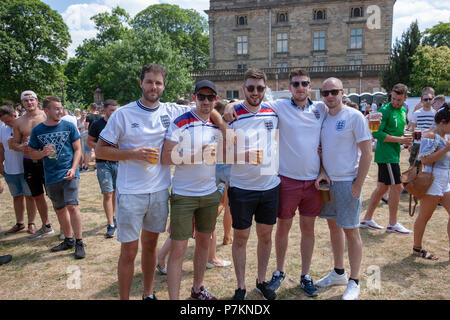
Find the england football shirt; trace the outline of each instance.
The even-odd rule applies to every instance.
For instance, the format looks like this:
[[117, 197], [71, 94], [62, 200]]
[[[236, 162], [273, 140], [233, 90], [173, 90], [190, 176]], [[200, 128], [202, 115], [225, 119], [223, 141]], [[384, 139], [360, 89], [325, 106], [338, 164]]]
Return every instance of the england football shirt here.
[[238, 159], [238, 163], [232, 165], [231, 169], [230, 186], [248, 190], [253, 190], [258, 191], [269, 190], [275, 187], [281, 182], [277, 175], [278, 167], [278, 146], [276, 142], [276, 138], [278, 125], [278, 117], [274, 110], [265, 104], [261, 104], [260, 109], [256, 112], [251, 112], [244, 104], [240, 104], [234, 107], [239, 118], [229, 123], [231, 128], [235, 130], [237, 137], [237, 142], [236, 153], [241, 154], [246, 150], [262, 150], [263, 158], [262, 164], [255, 166], [256, 165], [242, 163], [245, 159]]
[[[113, 146], [118, 145], [118, 149], [134, 149], [142, 147], [149, 147], [162, 149], [163, 142], [171, 121], [192, 108], [188, 106], [182, 106], [171, 103], [160, 103], [156, 108], [149, 108], [144, 105], [138, 100], [122, 107], [116, 110], [108, 120], [107, 124], [100, 134], [99, 138]], [[170, 186], [170, 166], [166, 165], [161, 165], [159, 160], [157, 165], [143, 161], [130, 159], [119, 161], [118, 171], [116, 183], [118, 192], [122, 194], [143, 194], [157, 192], [166, 189]]]
[[279, 174], [297, 180], [315, 180], [318, 176], [320, 169], [320, 159], [318, 149], [320, 142], [320, 133], [323, 122], [329, 110], [323, 102], [313, 102], [308, 99], [307, 105], [302, 109], [291, 99], [282, 99], [270, 102], [266, 104], [275, 111], [278, 116], [279, 126], [279, 159]]
[[350, 107], [344, 107], [337, 115], [333, 116], [329, 114], [324, 121], [321, 134], [323, 167], [332, 181], [353, 181], [357, 176], [358, 169], [361, 152], [357, 144], [363, 141], [373, 139], [369, 129], [368, 124], [362, 113], [355, 109]]
[[[201, 152], [202, 147], [215, 142], [220, 132], [216, 126], [209, 120], [205, 121], [198, 116], [194, 111], [190, 111], [176, 118], [170, 125], [166, 138], [167, 139], [178, 143], [178, 149], [181, 153], [181, 157], [186, 156], [186, 163], [191, 160], [190, 154]], [[217, 190], [215, 179], [215, 163], [207, 163], [198, 159], [202, 163], [194, 164], [185, 164], [177, 165], [174, 172], [172, 182], [172, 191], [176, 194], [186, 196], [202, 196], [210, 194]]]

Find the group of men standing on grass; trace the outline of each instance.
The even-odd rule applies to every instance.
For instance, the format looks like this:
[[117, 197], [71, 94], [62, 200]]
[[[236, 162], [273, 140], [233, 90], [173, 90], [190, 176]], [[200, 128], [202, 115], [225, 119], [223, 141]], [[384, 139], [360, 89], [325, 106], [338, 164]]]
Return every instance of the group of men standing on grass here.
[[[166, 71], [161, 65], [149, 64], [142, 67], [140, 78], [142, 97], [110, 114], [102, 129], [98, 131], [98, 141], [95, 146], [96, 158], [119, 163], [116, 184], [117, 240], [122, 243], [118, 266], [119, 296], [128, 300], [134, 273], [134, 265], [140, 238], [142, 246], [143, 300], [155, 300], [154, 285], [158, 236], [165, 231], [170, 206], [170, 227], [171, 247], [167, 270], [169, 299], [179, 299], [182, 263], [193, 224], [196, 230], [192, 298], [206, 300], [216, 299], [205, 287], [203, 279], [207, 261], [210, 235], [214, 231], [221, 194], [217, 189], [215, 178], [215, 162], [232, 164], [228, 193], [234, 231], [232, 253], [237, 285], [233, 299], [244, 300], [247, 292], [245, 280], [246, 268], [246, 248], [254, 215], [257, 238], [257, 270], [256, 289], [264, 299], [273, 300], [286, 275], [285, 265], [289, 234], [295, 214], [298, 209], [301, 234], [301, 270], [299, 284], [307, 296], [318, 296], [318, 286], [347, 285], [342, 299], [357, 299], [360, 291], [359, 276], [362, 254], [362, 244], [359, 232], [359, 218], [362, 201], [362, 188], [372, 160], [372, 136], [365, 118], [359, 111], [345, 106], [342, 102], [344, 91], [342, 82], [335, 77], [323, 81], [321, 92], [324, 102], [313, 102], [309, 97], [311, 79], [306, 71], [300, 69], [291, 71], [289, 88], [292, 99], [263, 102], [268, 77], [260, 70], [250, 69], [245, 72], [242, 88], [246, 100], [227, 106], [223, 118], [213, 109], [218, 96], [214, 83], [204, 80], [197, 83], [191, 97], [196, 107], [159, 102], [166, 85]], [[78, 207], [78, 165], [81, 154], [77, 130], [61, 120], [61, 102], [54, 96], [44, 99], [45, 121], [36, 125], [30, 120], [29, 130], [15, 139], [17, 151], [21, 147], [34, 165], [42, 159], [48, 193], [66, 238], [55, 250], [81, 245], [81, 219]], [[335, 268], [315, 284], [309, 273], [315, 241], [314, 227], [317, 216], [327, 219]], [[277, 266], [270, 281], [265, 281], [272, 245], [271, 234], [276, 223], [275, 247]], [[328, 202], [321, 201], [319, 186], [324, 181], [329, 184], [330, 198]], [[344, 267], [345, 239], [348, 243], [349, 279]], [[30, 119], [43, 115], [29, 107], [27, 113]], [[45, 215], [41, 214], [44, 228], [51, 228]], [[177, 166], [172, 179], [169, 168], [173, 165]], [[25, 136], [31, 136], [28, 144], [23, 141]], [[172, 184], [172, 194], [167, 190]]]

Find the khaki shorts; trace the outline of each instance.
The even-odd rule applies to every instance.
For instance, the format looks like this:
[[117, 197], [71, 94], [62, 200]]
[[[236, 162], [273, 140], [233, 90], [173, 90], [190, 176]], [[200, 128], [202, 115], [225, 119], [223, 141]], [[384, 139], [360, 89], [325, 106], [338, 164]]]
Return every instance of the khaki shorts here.
[[203, 233], [211, 233], [214, 231], [218, 212], [218, 205], [223, 195], [218, 191], [216, 191], [206, 196], [185, 196], [174, 194], [171, 195], [170, 205], [171, 205], [170, 219], [171, 239], [176, 240], [188, 240], [192, 235], [192, 221], [194, 217], [195, 231]]

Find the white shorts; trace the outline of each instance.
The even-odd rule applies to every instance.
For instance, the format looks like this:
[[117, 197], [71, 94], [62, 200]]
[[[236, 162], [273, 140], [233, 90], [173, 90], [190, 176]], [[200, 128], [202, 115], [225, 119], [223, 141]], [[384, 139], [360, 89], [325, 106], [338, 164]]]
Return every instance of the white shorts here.
[[167, 189], [149, 194], [118, 194], [116, 198], [117, 224], [118, 228], [117, 235], [117, 240], [120, 242], [130, 242], [138, 240], [140, 236], [141, 229], [155, 233], [161, 233], [165, 232], [168, 215], [168, 205], [169, 193]]
[[446, 169], [444, 169], [434, 168], [433, 173], [434, 178], [433, 183], [428, 190], [426, 194], [429, 195], [439, 196], [443, 196], [445, 193], [450, 192], [450, 170]]

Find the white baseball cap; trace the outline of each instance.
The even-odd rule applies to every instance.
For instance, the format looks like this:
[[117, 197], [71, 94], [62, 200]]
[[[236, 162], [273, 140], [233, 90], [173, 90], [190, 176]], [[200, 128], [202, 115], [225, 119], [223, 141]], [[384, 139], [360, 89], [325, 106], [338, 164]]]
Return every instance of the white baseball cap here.
[[21, 93], [21, 100], [26, 99], [24, 98], [31, 97], [37, 99], [37, 97], [36, 93], [30, 90], [26, 90]]

